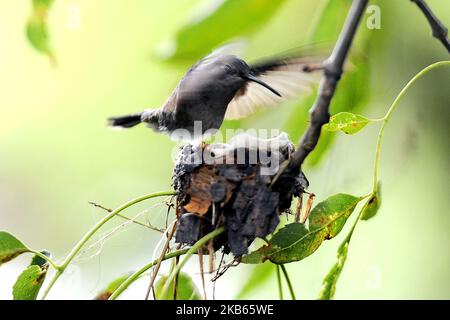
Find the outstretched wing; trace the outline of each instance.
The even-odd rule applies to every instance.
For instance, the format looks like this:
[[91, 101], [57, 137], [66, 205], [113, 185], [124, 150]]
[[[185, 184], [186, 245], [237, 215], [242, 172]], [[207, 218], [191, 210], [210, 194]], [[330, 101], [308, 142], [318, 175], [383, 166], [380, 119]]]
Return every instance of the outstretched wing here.
[[310, 92], [315, 84], [319, 81], [319, 75], [316, 71], [319, 66], [322, 59], [318, 58], [306, 58], [292, 57], [265, 61], [251, 65], [251, 68], [255, 76], [269, 85], [282, 95], [279, 97], [259, 84], [254, 82], [248, 82], [235, 96], [229, 104], [225, 116], [226, 119], [240, 119], [256, 111], [258, 108], [276, 105], [291, 100], [295, 99], [302, 95]]

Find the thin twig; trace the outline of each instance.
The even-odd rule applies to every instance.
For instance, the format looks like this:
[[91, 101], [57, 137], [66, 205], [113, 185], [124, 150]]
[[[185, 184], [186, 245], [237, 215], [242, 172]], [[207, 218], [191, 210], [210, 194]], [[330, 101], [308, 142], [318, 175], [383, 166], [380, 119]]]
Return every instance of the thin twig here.
[[300, 222], [301, 215], [302, 211], [303, 198], [303, 194], [300, 194], [298, 198], [298, 201], [295, 216], [295, 220], [293, 220], [297, 223]]
[[175, 232], [177, 224], [177, 221], [175, 221], [170, 232], [170, 234], [168, 234], [167, 239], [164, 246], [160, 256], [157, 264], [152, 273], [151, 279], [146, 293], [145, 300], [148, 300], [154, 284], [157, 275], [164, 257], [168, 251], [170, 242]]
[[205, 283], [204, 272], [203, 253], [203, 249], [201, 248], [199, 248], [197, 252], [199, 260], [199, 266], [201, 279], [203, 292], [204, 296], [204, 300], [207, 300], [206, 286]]
[[315, 195], [314, 193], [310, 193], [309, 198], [308, 196], [307, 202], [305, 208], [304, 214], [303, 214], [300, 222], [303, 224], [305, 223], [308, 218], [309, 217], [313, 202], [314, 202]]
[[[135, 272], [124, 281], [112, 294], [109, 299], [110, 300], [115, 300], [134, 282], [141, 277], [141, 275], [154, 266], [159, 262], [159, 258], [147, 264]], [[185, 254], [188, 253], [189, 249], [179, 249], [181, 250], [174, 251], [170, 253], [169, 253], [163, 257], [163, 260], [166, 260], [174, 258]]]
[[293, 156], [288, 170], [295, 172], [300, 170], [303, 163], [306, 158], [316, 146], [320, 136], [322, 124], [323, 125], [329, 122], [329, 107], [331, 100], [334, 95], [337, 85], [343, 71], [343, 66], [346, 59], [361, 19], [368, 2], [368, 0], [354, 0], [351, 7], [342, 30], [340, 34], [337, 42], [329, 58], [324, 63], [324, 76], [320, 83], [318, 96], [310, 112], [310, 124], [300, 141], [299, 146]]
[[87, 202], [95, 207], [100, 208], [108, 212], [112, 212], [112, 209], [107, 208], [93, 201], [89, 201]]
[[174, 198], [170, 198], [172, 199], [168, 201], [167, 203], [166, 201], [167, 208], [168, 206], [167, 210], [165, 222], [166, 230], [168, 226], [168, 220], [170, 212], [171, 209], [175, 207], [175, 206], [172, 202], [172, 200]]
[[410, 0], [416, 4], [425, 16], [429, 23], [432, 30], [432, 35], [442, 43], [450, 54], [450, 42], [448, 36], [448, 30], [440, 20], [436, 16], [431, 9], [424, 0]]
[[[175, 277], [174, 281], [173, 290], [173, 300], [177, 300], [178, 288], [179, 276], [179, 272]], [[174, 260], [173, 268], [174, 270], [177, 266], [179, 262], [179, 256], [176, 256]], [[180, 249], [180, 247], [182, 246], [178, 245], [178, 249]]]
[[[226, 252], [222, 251], [221, 259], [220, 260], [215, 277], [217, 277], [219, 273], [220, 269], [224, 259], [225, 253]], [[213, 283], [213, 300], [215, 300], [216, 281], [212, 279], [214, 279], [214, 276], [211, 280]]]
[[[147, 228], [161, 233], [164, 233], [165, 230], [162, 229], [157, 227], [150, 224], [146, 224], [136, 220], [128, 217], [120, 213], [116, 215], [126, 220], [136, 224]], [[97, 203], [92, 201], [88, 201], [88, 203], [107, 212], [112, 212], [112, 209], [107, 208]]]
[[212, 241], [210, 241], [207, 246], [209, 258], [209, 272], [211, 275], [214, 271], [215, 259], [214, 242]]
[[239, 257], [235, 257], [231, 262], [227, 264], [222, 267], [222, 270], [218, 269], [216, 275], [210, 280], [214, 282], [215, 281], [219, 278], [231, 267], [235, 267], [239, 265], [241, 260], [241, 258]]
[[83, 247], [98, 230], [105, 224], [112, 219], [122, 211], [136, 204], [149, 199], [162, 196], [173, 195], [175, 194], [174, 191], [164, 191], [145, 195], [134, 199], [122, 205], [107, 215], [103, 218], [86, 233], [78, 242], [66, 257], [53, 277], [50, 281], [48, 286], [44, 292], [42, 296], [42, 300], [44, 300], [52, 288], [55, 283], [64, 272], [67, 267]]
[[195, 253], [200, 248], [209, 242], [210, 240], [223, 233], [225, 229], [222, 227], [218, 228], [204, 236], [200, 239], [187, 251], [183, 260], [176, 266], [175, 270], [171, 272], [168, 277], [165, 284], [164, 285], [161, 293], [163, 297], [164, 296], [168, 289], [169, 285], [173, 280], [177, 273], [179, 273], [183, 267], [189, 259], [191, 255]]

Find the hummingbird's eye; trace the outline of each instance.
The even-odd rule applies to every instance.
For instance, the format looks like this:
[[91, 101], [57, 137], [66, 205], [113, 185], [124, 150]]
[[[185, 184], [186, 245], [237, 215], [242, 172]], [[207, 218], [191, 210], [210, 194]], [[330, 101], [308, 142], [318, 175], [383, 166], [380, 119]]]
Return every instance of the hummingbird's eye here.
[[224, 70], [229, 73], [235, 72], [234, 71], [234, 69], [229, 65], [227, 64], [223, 66]]

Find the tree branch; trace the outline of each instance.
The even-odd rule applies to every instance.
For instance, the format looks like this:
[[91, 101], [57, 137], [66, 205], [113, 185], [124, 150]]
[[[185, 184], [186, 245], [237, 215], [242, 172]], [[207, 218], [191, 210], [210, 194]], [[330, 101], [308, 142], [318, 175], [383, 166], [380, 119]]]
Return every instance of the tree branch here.
[[427, 19], [431, 27], [432, 31], [432, 35], [436, 38], [442, 43], [450, 54], [450, 42], [448, 38], [448, 29], [444, 25], [435, 15], [428, 5], [426, 4], [425, 0], [410, 0], [418, 6]]
[[317, 144], [321, 131], [321, 127], [325, 124], [329, 122], [329, 107], [331, 100], [334, 95], [337, 85], [343, 71], [343, 66], [354, 38], [357, 29], [369, 0], [354, 0], [351, 7], [340, 35], [336, 44], [329, 58], [325, 61], [324, 76], [320, 83], [318, 96], [310, 112], [310, 124], [300, 141], [299, 145], [290, 163], [290, 170], [295, 171], [299, 171], [306, 157], [313, 151]]

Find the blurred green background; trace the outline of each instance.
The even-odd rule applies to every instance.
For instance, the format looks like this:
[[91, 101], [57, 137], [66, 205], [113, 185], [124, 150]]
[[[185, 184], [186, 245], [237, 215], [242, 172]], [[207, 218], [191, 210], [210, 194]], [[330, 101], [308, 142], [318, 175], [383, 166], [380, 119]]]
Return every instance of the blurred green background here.
[[[128, 131], [114, 131], [105, 127], [106, 117], [161, 105], [196, 56], [190, 52], [181, 59], [164, 60], [157, 54], [171, 46], [167, 41], [182, 27], [190, 24], [195, 12], [206, 15], [223, 1], [170, 0], [156, 1], [56, 0], [50, 11], [48, 23], [51, 45], [57, 60], [57, 66], [31, 47], [25, 36], [25, 24], [31, 12], [31, 1], [8, 1], [0, 0], [0, 229], [9, 230], [35, 249], [49, 249], [58, 261], [104, 213], [88, 204], [89, 199], [113, 208], [138, 195], [170, 189], [175, 143], [142, 127]], [[450, 298], [449, 201], [449, 139], [450, 69], [435, 70], [420, 80], [400, 103], [387, 129], [382, 152], [381, 174], [383, 203], [378, 215], [372, 220], [359, 223], [349, 248], [349, 255], [336, 292], [337, 299], [389, 299]], [[420, 12], [409, 0], [399, 1], [373, 1], [381, 10], [381, 29], [368, 30], [365, 19], [358, 33], [349, 70], [338, 89], [338, 96], [332, 104], [332, 112], [353, 110], [372, 118], [382, 117], [397, 94], [412, 76], [428, 64], [450, 58], [441, 44], [430, 35], [430, 28]], [[253, 59], [312, 43], [333, 44], [342, 23], [349, 0], [331, 0], [334, 7], [320, 20], [320, 14], [329, 1], [284, 0], [242, 22], [242, 12], [212, 19], [207, 29], [219, 38], [229, 36], [239, 27], [248, 43], [244, 53], [246, 58]], [[91, 298], [114, 277], [141, 266], [150, 260], [160, 235], [139, 226], [118, 227], [123, 221], [115, 220], [99, 235], [100, 243], [81, 255], [51, 294], [49, 298]], [[310, 181], [310, 189], [320, 200], [339, 191], [359, 195], [370, 192], [378, 124], [372, 124], [353, 137], [334, 133], [335, 143], [326, 145], [330, 137], [324, 137], [310, 164], [304, 169]], [[255, 270], [253, 266], [232, 267], [216, 284], [216, 298], [278, 298], [275, 278], [271, 266], [256, 266], [258, 278], [241, 291]], [[324, 243], [314, 255], [303, 261], [287, 265], [300, 299], [315, 299], [320, 289], [322, 280], [334, 262], [337, 248], [346, 233], [345, 229], [338, 238]], [[303, 131], [314, 95], [298, 102], [260, 112], [243, 121], [226, 123], [225, 127], [285, 129], [295, 141]], [[22, 257], [0, 267], [0, 299], [11, 299], [10, 287], [30, 257]], [[141, 220], [160, 225], [164, 223], [166, 208], [155, 201], [130, 209], [129, 216], [141, 214]], [[204, 30], [194, 29], [193, 33], [179, 33], [180, 45], [208, 52], [213, 45]], [[428, 0], [429, 4], [446, 25], [450, 27], [450, 1]], [[123, 297], [143, 298], [146, 284], [145, 279]], [[196, 262], [187, 267], [198, 282]], [[246, 1], [253, 10], [266, 1], [255, 1]], [[70, 23], [79, 14], [79, 28]], [[327, 149], [319, 161], [320, 149]]]

